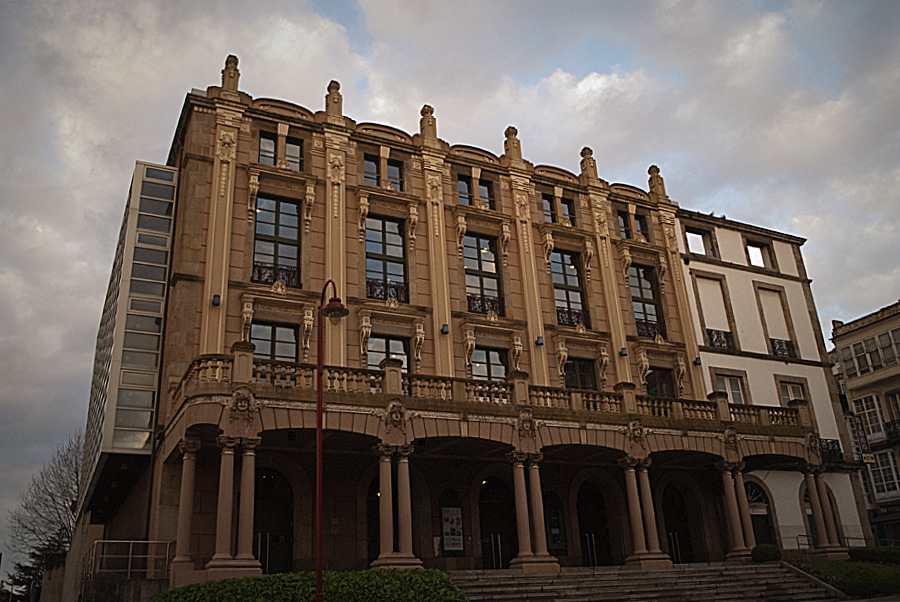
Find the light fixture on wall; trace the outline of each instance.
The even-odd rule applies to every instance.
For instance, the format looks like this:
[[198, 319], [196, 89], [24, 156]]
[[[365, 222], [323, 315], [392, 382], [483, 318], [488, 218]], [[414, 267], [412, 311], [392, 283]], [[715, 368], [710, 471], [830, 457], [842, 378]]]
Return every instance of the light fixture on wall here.
[[543, 336], [538, 336], [535, 342], [535, 345], [538, 346], [542, 346], [544, 345], [544, 341]]
[[443, 335], [449, 334], [449, 325], [445, 323], [441, 327], [441, 331], [440, 329], [441, 334], [445, 334]]
[[214, 294], [212, 298], [212, 304], [214, 307], [218, 307], [220, 305], [221, 299], [220, 295], [218, 294]]
[[693, 361], [693, 364], [696, 366], [700, 366], [702, 363], [701, 359], [698, 355]]
[[619, 354], [622, 357], [626, 357], [628, 354], [627, 348], [624, 347], [620, 349]]

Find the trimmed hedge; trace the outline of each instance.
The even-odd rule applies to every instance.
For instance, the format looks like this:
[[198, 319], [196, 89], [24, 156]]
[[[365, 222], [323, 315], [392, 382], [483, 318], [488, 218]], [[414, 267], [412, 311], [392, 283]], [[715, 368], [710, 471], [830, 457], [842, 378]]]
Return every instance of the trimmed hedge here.
[[764, 544], [766, 543], [756, 545], [751, 552], [751, 557], [754, 562], [764, 562], [781, 560], [782, 556], [780, 549], [775, 544]]
[[798, 567], [813, 574], [848, 594], [860, 597], [867, 597], [883, 596], [900, 593], [900, 569], [895, 567], [872, 565], [854, 561], [812, 560], [808, 560], [796, 563]]
[[875, 547], [856, 548], [852, 548], [848, 550], [849, 555], [852, 560], [867, 562], [875, 562], [879, 563], [900, 565], [900, 546], [873, 546]]
[[[323, 591], [326, 602], [466, 602], [465, 596], [455, 589], [447, 576], [436, 569], [418, 570], [325, 571], [323, 575]], [[315, 573], [287, 573], [257, 577], [206, 582], [170, 590], [154, 598], [153, 602], [313, 602], [315, 595]]]

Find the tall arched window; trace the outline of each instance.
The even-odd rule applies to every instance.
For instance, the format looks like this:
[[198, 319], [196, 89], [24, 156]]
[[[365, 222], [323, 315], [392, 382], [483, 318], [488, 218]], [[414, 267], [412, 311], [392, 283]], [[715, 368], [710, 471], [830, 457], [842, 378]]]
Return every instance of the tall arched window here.
[[770, 503], [767, 495], [764, 489], [757, 483], [750, 481], [745, 481], [745, 486], [750, 512], [754, 535], [757, 544], [765, 543], [777, 545], [775, 534], [774, 523], [771, 513]]

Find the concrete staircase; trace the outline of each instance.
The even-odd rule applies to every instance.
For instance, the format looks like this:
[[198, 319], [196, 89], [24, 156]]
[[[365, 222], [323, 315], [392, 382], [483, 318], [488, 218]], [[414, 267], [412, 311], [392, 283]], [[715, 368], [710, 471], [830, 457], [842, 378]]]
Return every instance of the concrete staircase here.
[[624, 570], [620, 567], [584, 568], [563, 568], [559, 576], [524, 575], [520, 572], [507, 570], [496, 571], [480, 570], [448, 572], [451, 579], [471, 602], [489, 601], [526, 602], [634, 602], [641, 601], [664, 602], [799, 601], [808, 602], [847, 599], [840, 592], [779, 563], [741, 565], [707, 564], [679, 565], [672, 569], [640, 572]]

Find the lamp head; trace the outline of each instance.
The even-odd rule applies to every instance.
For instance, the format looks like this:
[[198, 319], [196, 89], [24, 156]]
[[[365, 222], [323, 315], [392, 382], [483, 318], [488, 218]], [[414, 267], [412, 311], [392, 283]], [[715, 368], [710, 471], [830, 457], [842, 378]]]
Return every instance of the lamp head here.
[[348, 315], [349, 311], [343, 304], [339, 297], [332, 297], [326, 306], [321, 309], [322, 315], [333, 320], [338, 320]]

